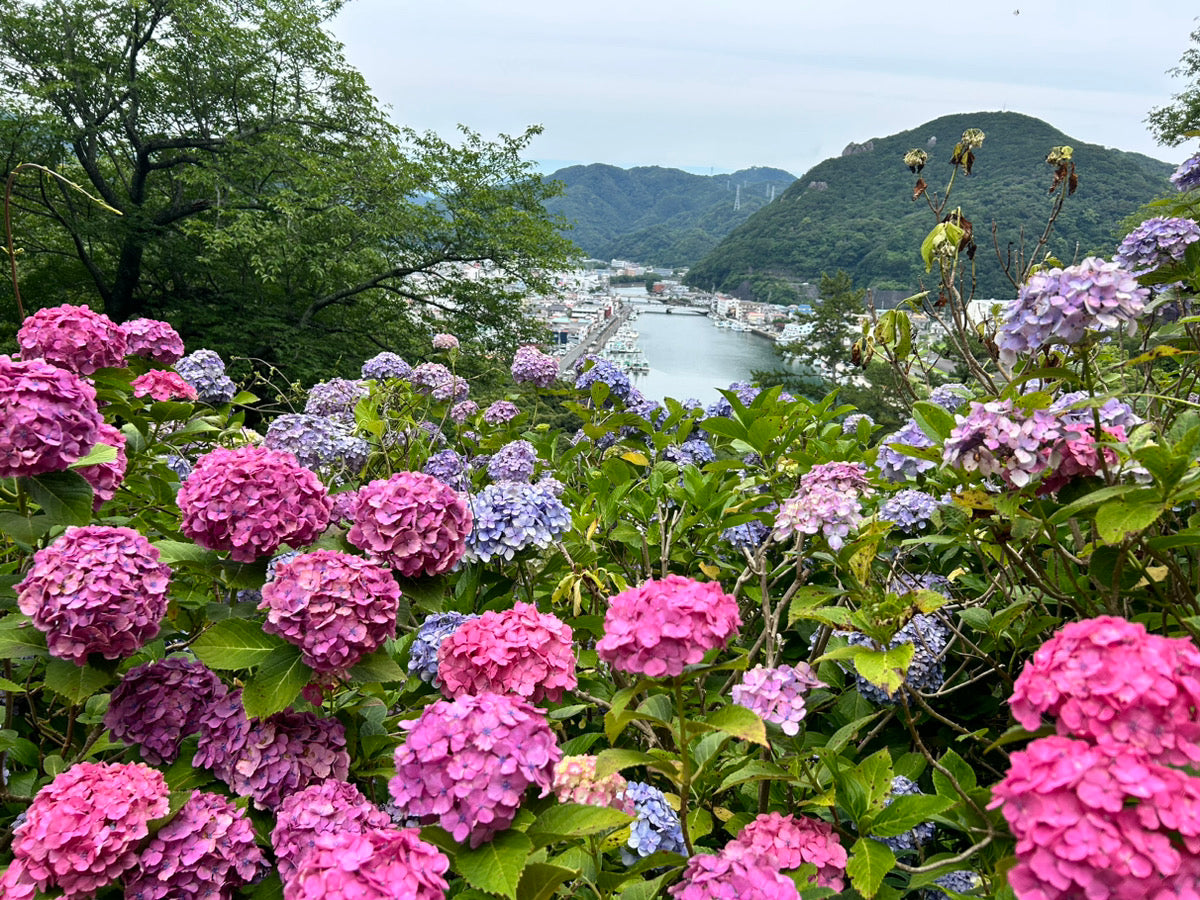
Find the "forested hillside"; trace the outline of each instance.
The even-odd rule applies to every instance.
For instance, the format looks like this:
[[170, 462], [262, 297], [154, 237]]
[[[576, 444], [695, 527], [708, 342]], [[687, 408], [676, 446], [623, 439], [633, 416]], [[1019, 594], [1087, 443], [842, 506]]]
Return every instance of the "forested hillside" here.
[[978, 297], [1005, 297], [1012, 293], [993, 246], [993, 222], [1002, 253], [1024, 240], [1028, 247], [1042, 232], [1051, 204], [1052, 169], [1043, 161], [1053, 145], [1072, 145], [1080, 183], [1057, 222], [1049, 249], [1065, 263], [1092, 253], [1110, 257], [1118, 240], [1118, 223], [1144, 203], [1168, 189], [1171, 165], [1148, 157], [1078, 141], [1038, 119], [1012, 112], [984, 112], [944, 116], [905, 132], [851, 146], [843, 156], [824, 161], [799, 178], [779, 200], [754, 214], [689, 271], [687, 282], [701, 288], [733, 290], [748, 283], [762, 298], [787, 296], [786, 282], [817, 280], [823, 272], [846, 270], [860, 287], [919, 291], [925, 274], [918, 247], [936, 221], [924, 200], [913, 201], [914, 176], [901, 159], [912, 148], [924, 148], [930, 156], [922, 175], [932, 190], [943, 190], [952, 168], [948, 165], [954, 146], [966, 128], [980, 128], [987, 134], [969, 178], [959, 177], [952, 190], [955, 203], [974, 224], [977, 244]]

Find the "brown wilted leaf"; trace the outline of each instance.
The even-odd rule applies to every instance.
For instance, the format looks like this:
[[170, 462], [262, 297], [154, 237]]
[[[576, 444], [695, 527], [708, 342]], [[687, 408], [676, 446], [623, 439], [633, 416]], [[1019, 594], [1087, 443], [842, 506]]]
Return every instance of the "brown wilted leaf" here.
[[927, 188], [927, 185], [923, 178], [918, 178], [913, 190], [912, 199], [915, 201], [924, 194]]
[[1068, 182], [1068, 195], [1073, 194], [1077, 189], [1079, 178], [1074, 170], [1074, 166], [1072, 166], [1071, 174], [1070, 174]]
[[965, 174], [969, 176], [971, 173], [972, 167], [975, 160], [975, 155], [972, 151], [968, 150], [966, 154], [964, 168]]

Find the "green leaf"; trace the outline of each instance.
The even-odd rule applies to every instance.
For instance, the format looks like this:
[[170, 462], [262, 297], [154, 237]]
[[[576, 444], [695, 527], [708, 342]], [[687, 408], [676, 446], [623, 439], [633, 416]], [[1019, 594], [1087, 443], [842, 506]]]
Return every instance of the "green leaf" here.
[[574, 803], [560, 803], [550, 807], [530, 825], [528, 831], [530, 835], [539, 834], [560, 838], [565, 837], [580, 837], [610, 830], [631, 823], [634, 818], [621, 811], [613, 808]]
[[887, 846], [870, 838], [860, 837], [853, 846], [845, 869], [854, 887], [866, 898], [873, 898], [878, 892], [885, 876], [894, 868], [896, 861], [894, 854]]
[[936, 404], [924, 401], [919, 401], [914, 404], [913, 413], [914, 418], [924, 434], [936, 444], [942, 443], [950, 434], [956, 423], [954, 415]]
[[771, 762], [758, 760], [748, 760], [738, 765], [720, 784], [718, 791], [723, 791], [731, 787], [751, 781], [776, 780], [790, 780], [792, 776], [788, 771]]
[[517, 889], [526, 861], [533, 848], [531, 840], [523, 833], [511, 829], [497, 835], [489, 842], [474, 850], [460, 849], [455, 858], [455, 868], [471, 885], [480, 890], [517, 900]]
[[21, 737], [17, 731], [11, 730], [0, 730], [0, 753], [7, 753], [17, 762], [26, 767], [32, 767], [37, 765], [39, 754], [38, 746], [26, 738]]
[[68, 660], [51, 657], [47, 664], [44, 682], [46, 686], [75, 705], [81, 703], [108, 683], [110, 679], [109, 674], [87, 666], [80, 666]]
[[34, 502], [38, 504], [53, 523], [61, 525], [85, 525], [90, 523], [92, 516], [93, 493], [90, 484], [76, 472], [62, 471], [33, 476], [23, 477], [19, 479]]
[[693, 727], [719, 731], [740, 740], [748, 741], [768, 747], [765, 725], [761, 717], [745, 707], [735, 704], [729, 704], [718, 709], [701, 721], [691, 723]]
[[603, 750], [597, 755], [596, 764], [596, 778], [601, 779], [616, 772], [639, 765], [662, 768], [664, 764], [663, 760], [642, 751], [632, 749], [617, 748]]
[[618, 895], [618, 900], [652, 900], [657, 897], [664, 883], [671, 873], [665, 873], [647, 881], [634, 881], [622, 889]]
[[349, 673], [352, 678], [360, 682], [395, 683], [406, 681], [408, 676], [404, 669], [392, 658], [385, 648], [381, 647], [361, 660], [351, 668]]
[[114, 462], [118, 457], [117, 451], [115, 447], [102, 443], [97, 443], [87, 455], [71, 464], [68, 468], [73, 469], [94, 465]]
[[312, 670], [302, 662], [299, 649], [288, 643], [273, 651], [259, 666], [252, 677], [244, 684], [243, 703], [248, 716], [264, 718], [289, 707], [303, 688], [312, 678]]
[[29, 617], [18, 614], [11, 614], [0, 619], [0, 659], [15, 659], [48, 656], [45, 634], [33, 626]]
[[264, 663], [273, 654], [290, 645], [284, 639], [264, 632], [260, 624], [251, 620], [236, 618], [230, 618], [219, 622], [197, 637], [190, 647], [198, 658], [210, 668], [221, 670], [248, 668]]
[[556, 894], [558, 887], [579, 874], [576, 870], [546, 863], [530, 863], [522, 872], [517, 891], [517, 900], [551, 900]]
[[892, 837], [902, 834], [923, 823], [952, 806], [955, 801], [949, 797], [926, 795], [903, 795], [894, 797], [891, 803], [876, 815], [871, 826], [870, 833], [875, 836]]
[[214, 551], [208, 550], [190, 542], [167, 540], [161, 540], [153, 543], [154, 548], [158, 549], [160, 562], [169, 565], [192, 564], [216, 570], [220, 563], [220, 556]]
[[914, 647], [913, 643], [903, 643], [887, 650], [875, 650], [864, 648], [852, 657], [856, 669], [861, 676], [872, 684], [885, 690], [891, 696], [902, 685], [913, 655]]
[[940, 759], [940, 766], [933, 769], [932, 777], [936, 793], [956, 801], [960, 795], [955, 789], [950, 777], [943, 773], [942, 769], [946, 770], [964, 791], [969, 791], [977, 788], [977, 778], [973, 768], [958, 754], [952, 750], [947, 750]]
[[17, 543], [27, 546], [31, 546], [57, 524], [48, 515], [33, 515], [25, 516], [7, 511], [0, 511], [0, 534], [4, 534]]
[[1147, 502], [1128, 503], [1123, 500], [1112, 500], [1100, 507], [1096, 513], [1096, 526], [1100, 539], [1108, 544], [1117, 544], [1122, 542], [1127, 534], [1140, 532], [1157, 520], [1162, 511], [1162, 504], [1153, 501]]

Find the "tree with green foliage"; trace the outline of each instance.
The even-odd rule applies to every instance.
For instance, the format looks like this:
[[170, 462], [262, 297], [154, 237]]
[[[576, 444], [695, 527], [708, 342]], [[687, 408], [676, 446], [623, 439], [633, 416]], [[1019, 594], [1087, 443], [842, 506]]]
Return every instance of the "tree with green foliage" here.
[[1190, 137], [1195, 137], [1200, 130], [1200, 26], [1190, 34], [1191, 45], [1183, 54], [1178, 65], [1167, 71], [1173, 76], [1187, 79], [1189, 83], [1183, 90], [1172, 96], [1172, 102], [1152, 109], [1146, 119], [1149, 129], [1159, 143], [1172, 147], [1178, 146]]

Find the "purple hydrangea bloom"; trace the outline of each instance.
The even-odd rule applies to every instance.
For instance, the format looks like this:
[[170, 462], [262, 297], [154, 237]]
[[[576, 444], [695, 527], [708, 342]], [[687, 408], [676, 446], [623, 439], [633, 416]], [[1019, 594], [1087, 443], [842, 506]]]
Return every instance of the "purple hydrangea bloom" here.
[[479, 412], [480, 407], [474, 400], [464, 400], [457, 403], [450, 409], [449, 414], [450, 419], [457, 424], [463, 424], [470, 418]]
[[1200, 185], [1200, 153], [1182, 163], [1170, 177], [1170, 181], [1182, 192], [1191, 190]]
[[370, 387], [362, 381], [336, 378], [313, 385], [308, 391], [304, 413], [314, 416], [321, 416], [333, 418], [352, 428], [355, 422], [355, 408], [359, 400], [369, 395]]
[[315, 415], [290, 413], [278, 416], [271, 422], [264, 440], [264, 447], [293, 453], [302, 466], [324, 475], [340, 480], [340, 475], [352, 476], [362, 471], [371, 449], [366, 440], [355, 436], [344, 420]]
[[[951, 636], [950, 629], [938, 619], [929, 615], [918, 613], [896, 633], [885, 649], [890, 650], [907, 643], [914, 646], [913, 656], [904, 678], [904, 684], [914, 691], [929, 693], [937, 691], [945, 680], [944, 656]], [[862, 696], [869, 701], [881, 705], [890, 705], [896, 701], [885, 690], [869, 682], [854, 670], [850, 670], [856, 687]], [[861, 632], [853, 632], [845, 636], [848, 643], [853, 646], [876, 648], [876, 644]]]
[[1141, 223], [1123, 239], [1116, 252], [1115, 259], [1123, 268], [1138, 275], [1144, 274], [1183, 259], [1188, 245], [1200, 239], [1200, 226], [1190, 218], [1167, 217], [1155, 217]]
[[408, 377], [412, 384], [424, 393], [431, 393], [436, 386], [451, 381], [455, 377], [450, 369], [441, 363], [426, 362], [413, 367]]
[[[917, 851], [919, 847], [932, 840], [936, 830], [935, 824], [928, 821], [917, 825], [897, 836], [872, 838], [889, 847], [896, 855]], [[896, 797], [905, 796], [924, 795], [915, 782], [904, 776], [893, 777], [889, 794], [884, 802], [889, 807]]]
[[104, 314], [95, 312], [88, 307], [65, 304], [57, 307], [41, 309], [26, 318], [16, 333], [22, 359], [29, 360], [37, 358], [80, 375], [91, 375], [99, 369], [124, 366], [127, 347], [125, 335], [119, 326]]
[[1055, 414], [1042, 410], [1036, 410], [1028, 416], [1013, 407], [1012, 400], [971, 402], [968, 415], [956, 414], [956, 424], [944, 443], [943, 460], [947, 465], [969, 471], [977, 471], [984, 478], [999, 474], [1010, 487], [1021, 488], [1029, 484], [1048, 467], [1050, 448], [1061, 434], [1061, 424]]
[[486, 424], [495, 425], [507, 423], [520, 414], [519, 408], [511, 402], [506, 400], [497, 400], [488, 406], [483, 413], [483, 420]]
[[934, 442], [925, 434], [915, 419], [910, 418], [895, 432], [883, 439], [878, 448], [876, 465], [883, 477], [894, 482], [903, 482], [937, 467], [936, 462], [908, 455], [892, 445], [904, 445], [921, 449], [933, 446]]
[[740, 683], [732, 688], [732, 698], [735, 703], [753, 711], [766, 721], [780, 726], [784, 733], [791, 736], [798, 734], [800, 724], [806, 716], [806, 698], [814, 688], [827, 686], [817, 678], [815, 673], [807, 663], [799, 662], [794, 665], [783, 665], [773, 668], [764, 668], [761, 664], [744, 673]]
[[[761, 389], [748, 382], [738, 381], [730, 384], [727, 390], [735, 392], [740, 403], [744, 406], [748, 406], [761, 393]], [[733, 411], [732, 405], [726, 397], [722, 396], [718, 400], [708, 406], [706, 412], [708, 416], [730, 417]]]
[[649, 784], [631, 781], [626, 785], [625, 800], [633, 803], [635, 819], [630, 828], [630, 834], [625, 847], [621, 848], [622, 861], [627, 865], [631, 865], [640, 859], [658, 852], [667, 852], [687, 855], [686, 846], [683, 839], [681, 823], [678, 814], [669, 804], [663, 792]]
[[409, 673], [417, 673], [422, 680], [435, 686], [440, 686], [438, 675], [438, 650], [442, 641], [468, 619], [479, 618], [474, 614], [465, 614], [452, 611], [428, 615], [418, 628], [413, 642], [410, 647], [408, 667]]
[[675, 463], [680, 466], [691, 465], [700, 466], [716, 460], [716, 454], [712, 447], [707, 440], [699, 437], [691, 437], [681, 444], [667, 446], [662, 453], [663, 458]]
[[875, 424], [873, 420], [869, 415], [862, 413], [854, 413], [849, 415], [843, 420], [842, 427], [842, 431], [844, 435], [853, 435], [857, 433], [858, 425], [860, 422], [865, 421], [872, 426]]
[[537, 462], [536, 450], [530, 442], [525, 440], [516, 440], [505, 445], [495, 452], [487, 461], [487, 472], [492, 481], [509, 481], [528, 482], [532, 476]]
[[1089, 256], [1078, 265], [1061, 269], [1055, 268], [1036, 273], [1022, 287], [1017, 298], [1008, 304], [1003, 322], [997, 334], [1000, 363], [1011, 368], [1022, 353], [1031, 353], [1054, 344], [1073, 344], [1079, 342], [1088, 330], [1107, 331], [1122, 329], [1132, 335], [1150, 292], [1139, 285], [1135, 277], [1118, 263]]
[[286, 885], [303, 864], [317, 836], [331, 832], [361, 834], [367, 829], [388, 827], [391, 822], [389, 815], [374, 805], [351, 783], [338, 779], [330, 779], [309, 786], [284, 798], [276, 810], [276, 822], [271, 837], [281, 879]]
[[794, 533], [811, 534], [823, 533], [830, 547], [836, 551], [842, 547], [851, 529], [857, 528], [862, 519], [860, 498], [871, 495], [872, 490], [865, 476], [865, 465], [852, 463], [832, 462], [814, 466], [809, 472], [802, 476], [796, 494], [783, 502], [776, 516], [773, 532], [777, 539], [784, 540]]
[[889, 582], [887, 587], [889, 591], [902, 595], [921, 590], [932, 591], [950, 599], [952, 587], [950, 580], [941, 575], [934, 573], [911, 574], [906, 572], [896, 572]]
[[959, 383], [948, 383], [935, 388], [930, 392], [929, 401], [952, 413], [956, 412], [959, 408], [972, 393], [966, 385]]
[[933, 883], [936, 887], [923, 888], [919, 895], [920, 900], [950, 900], [949, 895], [939, 888], [958, 893], [969, 893], [981, 884], [981, 880], [976, 872], [969, 870], [958, 870], [935, 879]]
[[155, 766], [173, 762], [178, 755], [182, 739], [199, 730], [198, 715], [223, 688], [215, 674], [200, 662], [182, 657], [170, 657], [135, 667], [129, 671], [113, 691], [104, 722], [114, 738], [123, 742], [139, 745], [143, 759]]
[[145, 318], [136, 318], [123, 323], [120, 327], [126, 338], [127, 346], [127, 355], [143, 357], [170, 366], [184, 356], [184, 343], [178, 333], [168, 322]]
[[556, 495], [542, 482], [533, 485], [516, 481], [502, 481], [488, 486], [472, 497], [471, 505], [474, 518], [474, 526], [466, 541], [465, 559], [488, 561], [498, 557], [509, 561], [518, 553], [531, 547], [545, 548], [571, 526], [571, 514]]
[[761, 522], [756, 520], [728, 528], [722, 532], [721, 538], [735, 548], [741, 550], [747, 550], [752, 552], [757, 549], [770, 534], [770, 528]]
[[[1091, 404], [1085, 403], [1090, 397], [1084, 390], [1061, 395], [1049, 406], [1050, 412], [1057, 414], [1062, 426], [1081, 425], [1094, 427], [1094, 420]], [[1101, 427], [1111, 429], [1122, 428], [1128, 433], [1136, 426], [1143, 423], [1144, 419], [1135, 413], [1131, 406], [1123, 400], [1114, 397], [1106, 400], [1099, 408], [1099, 416]]]
[[103, 419], [99, 411], [94, 387], [74, 373], [41, 360], [18, 361], [0, 354], [0, 406], [5, 412], [0, 418], [0, 478], [37, 475], [64, 470], [72, 463], [86, 455], [97, 442]]
[[363, 363], [360, 376], [364, 379], [371, 379], [382, 381], [393, 378], [407, 379], [413, 369], [404, 359], [394, 352], [385, 351], [380, 353]]
[[466, 462], [460, 454], [453, 450], [447, 449], [431, 455], [422, 470], [424, 474], [430, 475], [457, 491], [465, 491], [468, 485], [467, 468]]
[[529, 383], [542, 388], [552, 387], [558, 381], [559, 365], [558, 360], [542, 352], [533, 345], [519, 347], [514, 357], [511, 368], [512, 376], [517, 383]]
[[200, 401], [212, 406], [220, 405], [231, 401], [236, 393], [236, 386], [225, 372], [225, 363], [215, 351], [204, 349], [199, 349], [183, 357], [174, 364], [175, 371], [196, 390]]
[[634, 393], [634, 387], [628, 376], [622, 370], [609, 360], [602, 357], [589, 355], [580, 358], [575, 365], [576, 374], [575, 388], [582, 391], [590, 391], [592, 385], [598, 382], [606, 384], [609, 388], [609, 397], [607, 402], [611, 403], [614, 399], [624, 402], [629, 400]]
[[914, 489], [904, 489], [889, 497], [880, 507], [878, 517], [892, 522], [903, 531], [910, 533], [918, 531], [930, 522], [934, 513], [942, 503], [940, 499], [926, 492]]

